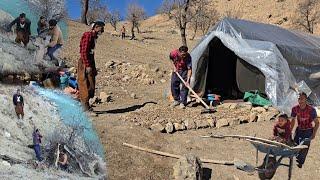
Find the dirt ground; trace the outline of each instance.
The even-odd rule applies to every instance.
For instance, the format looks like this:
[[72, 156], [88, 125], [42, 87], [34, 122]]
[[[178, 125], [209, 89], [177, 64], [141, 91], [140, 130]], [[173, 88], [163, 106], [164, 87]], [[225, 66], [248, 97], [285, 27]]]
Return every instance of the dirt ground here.
[[[113, 101], [97, 105], [94, 110], [102, 113], [97, 117], [93, 117], [93, 122], [104, 146], [106, 151], [106, 157], [109, 179], [137, 180], [144, 179], [154, 180], [161, 179], [172, 179], [173, 165], [177, 160], [154, 155], [124, 147], [123, 142], [180, 155], [192, 153], [202, 158], [221, 160], [232, 160], [236, 158], [243, 160], [255, 165], [255, 149], [249, 142], [233, 139], [203, 139], [198, 136], [212, 133], [248, 135], [267, 138], [271, 136], [273, 121], [251, 123], [221, 128], [190, 130], [168, 134], [151, 131], [140, 123], [140, 120], [147, 121], [157, 113], [157, 118], [176, 119], [182, 116], [192, 118], [206, 118], [198, 115], [199, 111], [189, 107], [185, 110], [172, 110], [168, 109], [169, 101], [163, 96], [169, 87], [171, 66], [167, 57], [170, 50], [179, 46], [180, 40], [176, 30], [168, 27], [165, 20], [157, 19], [156, 23], [146, 21], [142, 26], [143, 33], [137, 35], [138, 41], [123, 40], [109, 27], [104, 35], [99, 37], [96, 49], [96, 62], [99, 69], [98, 82], [96, 93], [105, 92], [111, 95]], [[320, 147], [319, 136], [313, 142], [305, 166], [299, 170], [294, 164], [293, 179], [319, 179], [320, 161], [317, 151]], [[207, 179], [258, 179], [258, 174], [249, 174], [229, 166], [205, 164]], [[64, 47], [65, 55], [69, 65], [75, 65], [79, 55], [79, 43], [81, 35], [89, 27], [69, 21], [69, 37], [68, 44]], [[280, 167], [273, 179], [286, 179], [288, 170], [284, 167]], [[139, 65], [143, 66], [139, 75], [133, 75]], [[114, 61], [119, 65], [114, 68], [109, 68], [110, 61]], [[200, 37], [193, 41], [189, 41], [189, 48], [193, 47]], [[263, 155], [259, 154], [259, 166], [262, 161]], [[144, 106], [138, 106], [147, 102], [154, 102], [158, 104], [150, 103]], [[146, 79], [154, 81], [152, 83], [144, 83]], [[136, 117], [129, 122], [126, 117]], [[133, 92], [138, 98], [131, 98]]]

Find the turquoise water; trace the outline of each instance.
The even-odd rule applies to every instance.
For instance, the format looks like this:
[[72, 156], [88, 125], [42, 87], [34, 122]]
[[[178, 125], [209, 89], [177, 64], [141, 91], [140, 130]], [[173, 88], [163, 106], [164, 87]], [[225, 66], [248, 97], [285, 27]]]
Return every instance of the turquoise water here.
[[[17, 17], [23, 12], [25, 13], [28, 19], [32, 22], [31, 27], [32, 34], [37, 35], [37, 30], [36, 32], [37, 27], [37, 23], [39, 19], [40, 15], [39, 15], [36, 13], [31, 11], [26, 0], [0, 0], [0, 9], [10, 14], [11, 15], [15, 18]], [[59, 26], [60, 26], [63, 33], [65, 40], [67, 37], [68, 33], [67, 28], [68, 30], [67, 25], [65, 22], [59, 22]]]
[[72, 125], [76, 124], [84, 128], [82, 135], [86, 143], [91, 145], [94, 152], [104, 159], [104, 149], [101, 143], [95, 130], [92, 126], [92, 124], [85, 113], [83, 112], [79, 102], [76, 101], [69, 96], [53, 90], [45, 89], [35, 86], [35, 90], [41, 95], [49, 99], [56, 104], [60, 115], [64, 124], [73, 126]]

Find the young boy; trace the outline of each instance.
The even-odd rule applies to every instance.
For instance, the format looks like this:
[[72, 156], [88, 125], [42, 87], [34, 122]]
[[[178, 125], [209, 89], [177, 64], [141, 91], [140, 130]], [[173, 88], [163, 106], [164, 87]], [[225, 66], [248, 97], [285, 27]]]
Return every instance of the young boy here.
[[289, 144], [291, 141], [291, 124], [289, 120], [287, 115], [285, 114], [281, 114], [278, 118], [278, 120], [276, 124], [274, 125], [273, 134], [274, 137], [272, 138], [275, 140], [282, 143]]

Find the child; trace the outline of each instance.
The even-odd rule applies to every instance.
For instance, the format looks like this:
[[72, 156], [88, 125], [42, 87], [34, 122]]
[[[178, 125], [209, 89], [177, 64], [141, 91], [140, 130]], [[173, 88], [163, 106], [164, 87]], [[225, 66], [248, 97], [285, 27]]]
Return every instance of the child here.
[[289, 120], [288, 121], [288, 116], [285, 114], [281, 114], [278, 118], [278, 120], [276, 124], [274, 125], [273, 134], [274, 137], [272, 138], [275, 140], [282, 143], [289, 144], [291, 141], [291, 124]]

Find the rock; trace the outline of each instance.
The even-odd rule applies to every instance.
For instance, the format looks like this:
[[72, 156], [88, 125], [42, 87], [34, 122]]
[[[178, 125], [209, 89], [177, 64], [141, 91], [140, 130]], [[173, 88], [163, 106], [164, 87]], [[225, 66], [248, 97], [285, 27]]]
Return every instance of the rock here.
[[275, 118], [279, 113], [280, 112], [276, 112], [270, 111], [271, 112], [266, 112], [258, 115], [258, 120], [257, 120], [258, 122], [265, 121], [269, 121]]
[[221, 118], [223, 119], [218, 119], [216, 123], [216, 127], [220, 128], [221, 127], [229, 126], [229, 119], [225, 118]]
[[196, 129], [196, 122], [195, 124], [194, 120], [190, 119], [186, 120], [185, 119], [184, 123], [186, 127], [188, 130], [192, 129]]
[[212, 118], [208, 118], [207, 121], [210, 127], [215, 127], [215, 120]]
[[100, 98], [102, 103], [109, 102], [111, 101], [111, 96], [106, 94], [105, 92], [100, 92], [99, 98]]
[[36, 115], [38, 115], [39, 114], [37, 110], [32, 110], [32, 113]]
[[99, 98], [96, 96], [92, 97], [94, 98], [89, 99], [89, 104], [90, 106], [96, 103], [97, 103]]
[[114, 61], [110, 61], [106, 63], [105, 66], [107, 68], [111, 67], [115, 65], [115, 62]]
[[232, 118], [228, 119], [228, 121], [230, 126], [239, 125], [240, 123], [240, 119], [238, 118]]
[[229, 109], [234, 110], [234, 109], [238, 109], [238, 107], [239, 107], [237, 103], [231, 103]]
[[208, 128], [210, 126], [207, 120], [200, 120], [196, 121], [196, 123], [197, 129], [204, 128]]
[[136, 99], [137, 99], [137, 97], [135, 93], [131, 93], [130, 96], [131, 98]]
[[220, 109], [237, 109], [238, 108], [238, 104], [236, 103], [224, 103], [220, 105], [217, 107]]
[[186, 129], [186, 125], [185, 127], [184, 123], [179, 124], [181, 123], [174, 123], [173, 126], [174, 124], [174, 129], [177, 131], [182, 131]]
[[31, 75], [28, 73], [24, 73], [24, 75], [23, 80], [26, 81], [30, 81], [31, 79]]
[[121, 79], [123, 82], [126, 82], [130, 80], [132, 78], [130, 76], [126, 75]]
[[251, 109], [251, 112], [257, 112], [259, 114], [266, 112], [266, 109], [262, 107], [255, 107]]
[[161, 83], [165, 83], [167, 81], [165, 79], [161, 79], [160, 81]]
[[248, 116], [241, 116], [237, 117], [239, 118], [241, 124], [244, 123], [249, 123], [250, 119], [250, 117]]
[[238, 108], [242, 110], [243, 111], [251, 111], [252, 107], [252, 103], [250, 102], [243, 102], [245, 103], [240, 103], [238, 104]]
[[274, 112], [280, 114], [280, 111], [274, 107], [270, 106], [270, 108], [269, 106], [267, 111], [270, 112]]
[[161, 69], [158, 67], [154, 67], [156, 68], [152, 69], [152, 72], [156, 73], [157, 72]]
[[258, 114], [255, 112], [251, 112], [249, 116], [249, 122], [256, 122], [258, 118]]
[[152, 79], [147, 78], [147, 79], [144, 80], [144, 83], [148, 85], [156, 84], [154, 83], [156, 82]]
[[8, 132], [6, 131], [5, 130], [4, 135], [6, 138], [10, 138], [11, 136], [12, 135]]
[[167, 133], [173, 133], [174, 129], [174, 127], [172, 123], [170, 122], [169, 121], [166, 125], [165, 129]]
[[151, 125], [150, 129], [157, 132], [162, 132], [166, 129], [159, 123], [157, 123], [152, 125]]
[[179, 180], [201, 180], [203, 177], [202, 167], [201, 162], [199, 158], [193, 155], [187, 155], [178, 160], [178, 162], [174, 165], [173, 170], [174, 170], [173, 175], [174, 178], [172, 179]]
[[11, 167], [11, 164], [10, 163], [6, 161], [2, 161], [2, 165], [7, 167]]

